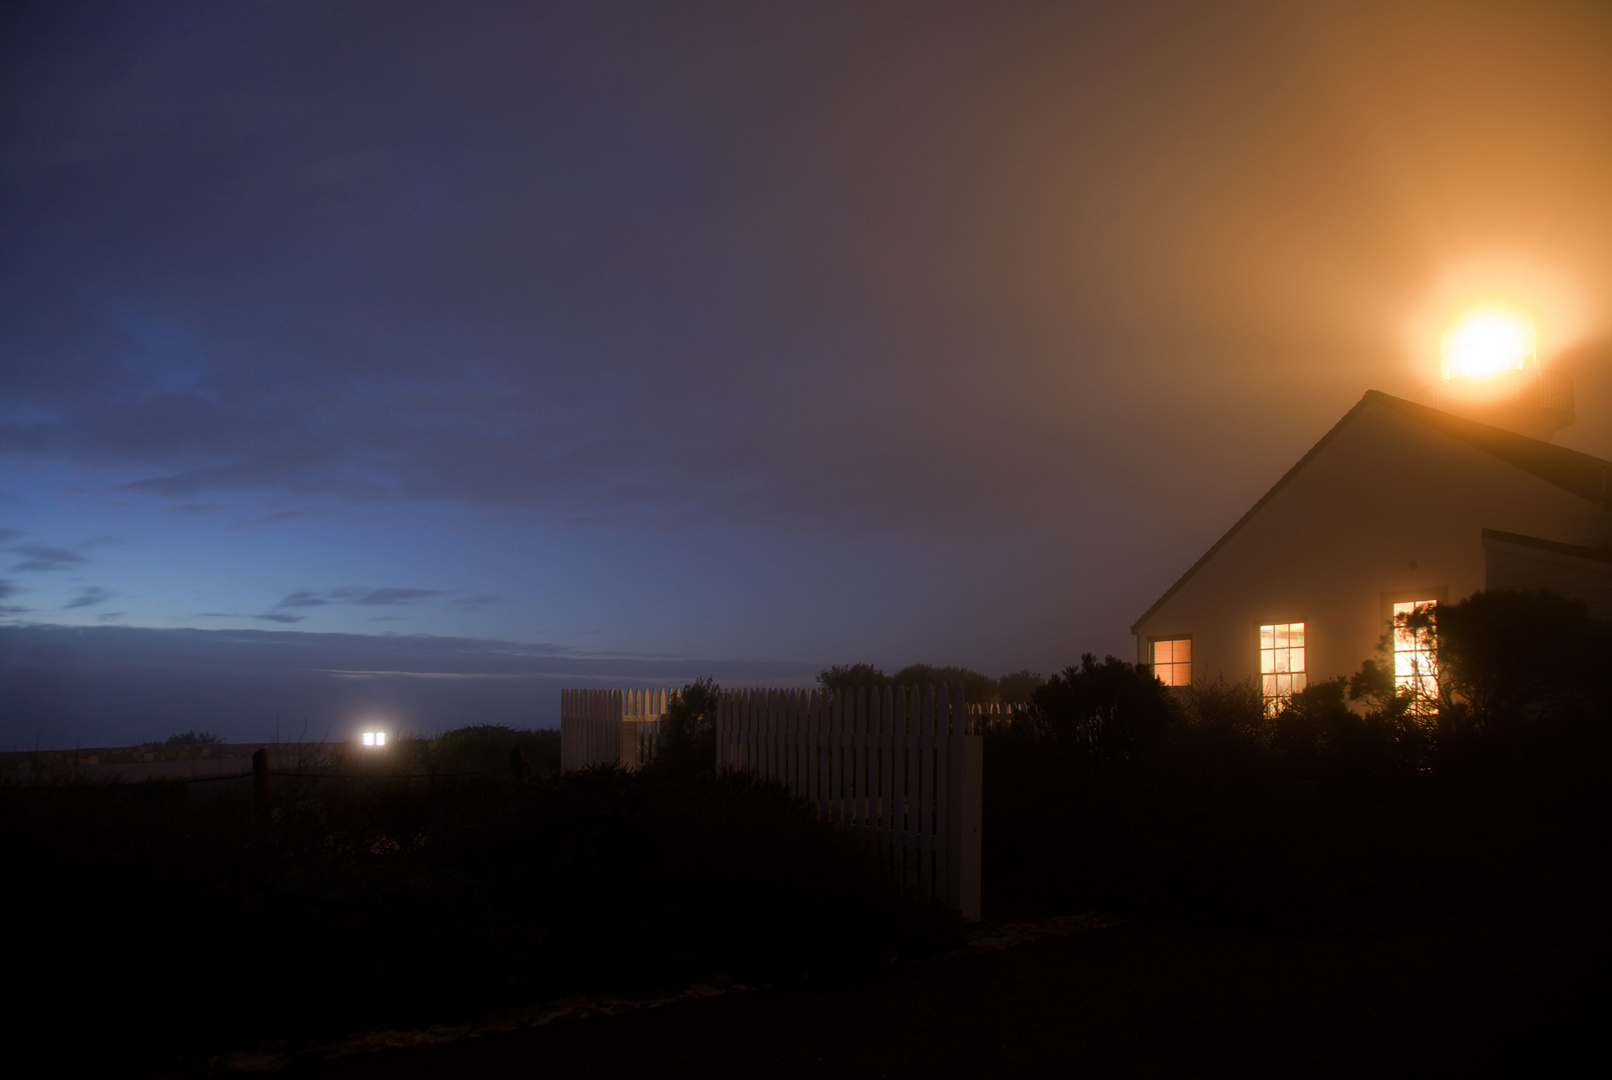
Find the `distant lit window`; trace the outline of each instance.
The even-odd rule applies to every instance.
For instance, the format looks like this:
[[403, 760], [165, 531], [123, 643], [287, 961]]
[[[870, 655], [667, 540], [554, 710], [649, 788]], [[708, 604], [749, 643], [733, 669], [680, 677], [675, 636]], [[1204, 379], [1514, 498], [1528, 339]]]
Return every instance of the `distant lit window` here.
[[1437, 634], [1433, 617], [1436, 607], [1436, 600], [1398, 602], [1392, 605], [1395, 689], [1398, 694], [1411, 696], [1413, 710], [1421, 712], [1434, 708], [1438, 697]]
[[361, 737], [363, 746], [384, 746], [386, 741], [386, 736], [384, 732], [364, 732]]
[[1192, 681], [1191, 662], [1191, 640], [1187, 638], [1158, 640], [1151, 643], [1151, 667], [1156, 677], [1167, 686], [1190, 686]]
[[1305, 624], [1300, 622], [1282, 624], [1262, 625], [1260, 629], [1260, 662], [1262, 695], [1268, 714], [1279, 710], [1285, 700], [1306, 687]]

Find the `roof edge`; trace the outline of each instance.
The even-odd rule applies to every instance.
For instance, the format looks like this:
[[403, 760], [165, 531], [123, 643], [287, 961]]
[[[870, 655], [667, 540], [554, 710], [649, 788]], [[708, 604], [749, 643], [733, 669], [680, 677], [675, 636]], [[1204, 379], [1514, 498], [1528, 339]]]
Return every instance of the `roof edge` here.
[[1480, 534], [1483, 541], [1494, 541], [1589, 561], [1612, 563], [1612, 549], [1582, 546], [1498, 530], [1484, 528]]
[[[1390, 395], [1381, 391], [1367, 390], [1360, 400], [1181, 576], [1130, 626], [1133, 634], [1166, 603], [1264, 507], [1369, 404], [1378, 404], [1434, 429], [1583, 499], [1611, 508], [1607, 476], [1612, 463], [1596, 457]], [[1568, 466], [1572, 469], [1585, 475], [1570, 479], [1562, 473]], [[1599, 491], [1588, 477], [1598, 469]], [[1547, 451], [1550, 460], [1543, 462], [1537, 455]]]
[[1209, 561], [1322, 450], [1369, 404], [1376, 402], [1377, 397], [1389, 397], [1376, 391], [1367, 391], [1365, 395], [1341, 418], [1242, 516], [1131, 625], [1132, 634], [1172, 597], [1177, 594], [1198, 571]]

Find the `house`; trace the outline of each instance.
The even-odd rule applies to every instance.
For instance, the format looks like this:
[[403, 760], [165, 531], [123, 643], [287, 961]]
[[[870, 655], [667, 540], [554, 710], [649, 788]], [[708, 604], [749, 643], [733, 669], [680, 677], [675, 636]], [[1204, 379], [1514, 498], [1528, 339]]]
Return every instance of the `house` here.
[[[1169, 686], [1222, 676], [1231, 681], [1258, 675], [1269, 707], [1312, 681], [1357, 671], [1399, 614], [1487, 589], [1550, 588], [1584, 601], [1599, 618], [1612, 619], [1612, 535], [1607, 461], [1507, 429], [1530, 426], [1505, 411], [1476, 414], [1508, 422], [1506, 428], [1371, 390], [1134, 623], [1138, 655]], [[1413, 680], [1429, 668], [1426, 642], [1403, 630], [1393, 636], [1397, 673]], [[1533, 376], [1527, 391], [1537, 397], [1539, 372], [1518, 372], [1516, 377]], [[1570, 384], [1565, 419], [1571, 420]]]

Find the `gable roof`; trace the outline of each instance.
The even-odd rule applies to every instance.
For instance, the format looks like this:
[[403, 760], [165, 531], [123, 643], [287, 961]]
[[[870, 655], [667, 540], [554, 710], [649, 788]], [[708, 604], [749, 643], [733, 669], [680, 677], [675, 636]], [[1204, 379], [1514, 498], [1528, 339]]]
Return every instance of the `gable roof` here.
[[1485, 528], [1481, 534], [1486, 547], [1492, 542], [1530, 549], [1556, 555], [1595, 562], [1612, 564], [1612, 549], [1581, 546]]
[[1612, 468], [1612, 462], [1408, 401], [1371, 389], [1292, 468], [1132, 624], [1133, 633], [1191, 579], [1345, 428], [1371, 404], [1386, 407], [1462, 442], [1583, 499], [1612, 507], [1608, 499], [1608, 470]]

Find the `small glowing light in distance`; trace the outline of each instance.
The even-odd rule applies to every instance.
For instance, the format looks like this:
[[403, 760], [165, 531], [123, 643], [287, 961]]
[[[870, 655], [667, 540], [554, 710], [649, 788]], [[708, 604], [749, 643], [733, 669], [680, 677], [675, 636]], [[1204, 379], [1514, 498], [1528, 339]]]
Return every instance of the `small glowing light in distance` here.
[[1460, 319], [1442, 338], [1444, 376], [1446, 378], [1493, 375], [1508, 370], [1537, 367], [1535, 327], [1530, 320], [1506, 310], [1490, 308], [1473, 312]]
[[363, 732], [361, 738], [363, 746], [384, 746], [386, 741], [386, 736], [384, 732]]

